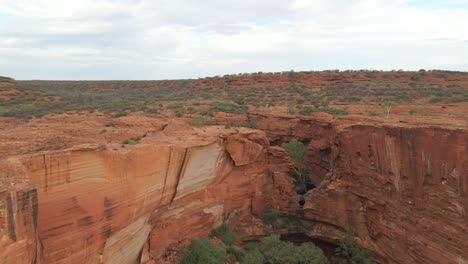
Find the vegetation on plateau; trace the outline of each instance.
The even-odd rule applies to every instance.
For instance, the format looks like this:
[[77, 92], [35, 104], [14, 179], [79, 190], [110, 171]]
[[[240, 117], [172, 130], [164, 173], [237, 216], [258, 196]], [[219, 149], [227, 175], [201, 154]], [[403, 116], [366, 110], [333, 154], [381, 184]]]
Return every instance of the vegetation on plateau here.
[[[150, 114], [172, 113], [175, 117], [181, 117], [186, 114], [197, 114], [203, 116], [208, 116], [218, 112], [241, 114], [260, 108], [284, 107], [291, 114], [309, 115], [316, 112], [325, 112], [334, 115], [344, 115], [348, 113], [347, 109], [334, 106], [338, 103], [381, 103], [391, 101], [400, 104], [419, 102], [428, 104], [468, 102], [468, 89], [458, 84], [452, 84], [450, 80], [464, 77], [466, 73], [434, 71], [406, 72], [349, 71], [345, 72], [327, 71], [323, 72], [290, 72], [266, 74], [272, 78], [279, 78], [286, 74], [289, 84], [277, 84], [273, 82], [267, 87], [255, 88], [255, 80], [263, 74], [242, 74], [208, 78], [201, 80], [147, 81], [18, 81], [15, 87], [16, 92], [7, 99], [0, 99], [0, 116], [24, 118], [40, 117], [47, 114], [55, 114], [71, 111], [99, 111], [115, 117], [126, 115], [132, 112], [143, 112]], [[342, 82], [326, 82], [322, 85], [302, 81], [305, 77], [314, 79], [316, 74], [328, 74], [337, 78], [345, 77], [355, 81]], [[237, 87], [232, 82], [238, 77], [252, 77], [252, 87]], [[434, 82], [424, 82], [429, 73]], [[0, 93], [12, 88], [0, 87]]]

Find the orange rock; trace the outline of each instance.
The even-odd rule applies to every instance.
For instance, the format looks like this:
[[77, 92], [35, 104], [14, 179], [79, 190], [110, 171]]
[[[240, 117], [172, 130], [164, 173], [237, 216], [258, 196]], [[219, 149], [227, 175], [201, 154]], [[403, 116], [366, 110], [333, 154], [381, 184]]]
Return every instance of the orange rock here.
[[[134, 263], [139, 261], [144, 251], [146, 260], [158, 259], [170, 246], [188, 242], [192, 239], [206, 236], [226, 219], [233, 223], [247, 219], [251, 214], [253, 200], [264, 200], [263, 191], [267, 186], [268, 141], [263, 132], [244, 129], [239, 133], [230, 132], [224, 135], [215, 127], [196, 129], [182, 141], [178, 140], [181, 132], [169, 132], [171, 127], [184, 126], [180, 124], [165, 125], [148, 119], [127, 117], [113, 120], [113, 124], [130, 134], [147, 133], [138, 145], [122, 147], [117, 145], [106, 145], [97, 140], [92, 144], [76, 145], [68, 149], [12, 156], [7, 160], [2, 160], [0, 166], [8, 175], [3, 185], [18, 184], [19, 180], [25, 180], [29, 185], [16, 185], [22, 196], [11, 191], [3, 192], [7, 220], [0, 222], [0, 227], [14, 226], [15, 232], [6, 233], [0, 256], [8, 263], [31, 263], [33, 258], [44, 263]], [[94, 124], [91, 120], [81, 133]], [[42, 246], [41, 250], [35, 249], [38, 245]]]

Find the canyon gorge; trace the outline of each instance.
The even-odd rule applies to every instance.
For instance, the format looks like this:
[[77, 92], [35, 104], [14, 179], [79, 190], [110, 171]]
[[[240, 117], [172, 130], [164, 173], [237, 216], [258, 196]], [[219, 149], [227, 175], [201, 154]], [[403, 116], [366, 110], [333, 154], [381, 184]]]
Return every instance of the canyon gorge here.
[[[113, 118], [98, 112], [79, 112], [52, 114], [26, 121], [8, 117], [0, 117], [0, 263], [34, 263], [38, 264], [79, 263], [170, 263], [170, 255], [194, 239], [208, 237], [213, 229], [224, 223], [236, 231], [239, 243], [244, 239], [266, 235], [262, 214], [267, 207], [280, 214], [295, 216], [312, 224], [305, 234], [312, 238], [337, 245], [346, 233], [353, 232], [356, 246], [372, 251], [376, 263], [417, 263], [468, 264], [468, 129], [466, 116], [454, 116], [445, 120], [397, 116], [391, 118], [362, 116], [357, 114], [335, 116], [325, 113], [315, 113], [309, 116], [257, 109], [243, 113], [214, 113], [211, 125], [197, 126], [189, 125], [190, 115], [175, 118], [167, 115], [155, 116], [138, 113]], [[314, 186], [304, 194], [296, 193], [294, 180], [291, 176], [294, 164], [281, 145], [292, 139], [302, 142], [306, 147], [308, 176]], [[6, 88], [1, 95], [15, 94], [15, 80], [0, 80]], [[239, 77], [229, 81], [229, 85], [240, 86], [253, 77]], [[326, 73], [318, 83], [335, 82], [333, 73]], [[228, 127], [226, 123], [255, 123], [255, 127]], [[296, 80], [311, 85], [319, 85], [299, 74]], [[209, 86], [213, 79], [195, 81], [193, 85]], [[283, 75], [275, 83], [291, 82], [291, 76]], [[271, 76], [267, 75], [255, 81], [261, 87]], [[466, 79], [453, 77], [453, 83], [464, 85]], [[433, 111], [445, 111], [449, 106], [433, 106]], [[87, 87], [91, 89], [114, 89], [105, 85]], [[466, 103], [452, 106], [466, 112]], [[132, 144], [120, 143], [129, 138]]]

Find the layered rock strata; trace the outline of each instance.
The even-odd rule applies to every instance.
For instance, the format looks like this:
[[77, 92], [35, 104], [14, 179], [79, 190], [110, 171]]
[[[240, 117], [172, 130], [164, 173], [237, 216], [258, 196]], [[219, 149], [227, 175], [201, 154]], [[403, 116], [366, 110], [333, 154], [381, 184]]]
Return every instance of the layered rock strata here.
[[[269, 143], [264, 134], [257, 132], [222, 135], [202, 144], [183, 143], [179, 144], [146, 144], [116, 149], [106, 149], [95, 146], [76, 147], [72, 149], [11, 158], [7, 162], [16, 162], [21, 169], [15, 174], [29, 180], [27, 189], [23, 189], [19, 192], [3, 192], [1, 198], [6, 212], [5, 221], [1, 221], [8, 250], [1, 250], [6, 263], [138, 263], [161, 257], [168, 247], [208, 235], [211, 230], [225, 221], [242, 221], [254, 214], [261, 214], [266, 204], [276, 199], [265, 199], [263, 192], [271, 180], [267, 171]], [[39, 251], [34, 248], [37, 236], [41, 247]], [[296, 199], [292, 193], [290, 199]], [[38, 252], [44, 253], [38, 258]], [[12, 250], [24, 252], [19, 254]]]
[[316, 222], [315, 229], [309, 233], [314, 237], [337, 243], [349, 231], [353, 232], [359, 246], [372, 250], [380, 263], [468, 263], [468, 163], [468, 132], [462, 129], [446, 129], [434, 127], [412, 127], [391, 124], [385, 125], [354, 125], [345, 118], [329, 121], [327, 116], [304, 118], [257, 114], [252, 114], [251, 118], [256, 122], [258, 127], [266, 132], [272, 143], [279, 144], [293, 137], [306, 143], [309, 162], [309, 173], [312, 180], [318, 186], [305, 194], [304, 219]]

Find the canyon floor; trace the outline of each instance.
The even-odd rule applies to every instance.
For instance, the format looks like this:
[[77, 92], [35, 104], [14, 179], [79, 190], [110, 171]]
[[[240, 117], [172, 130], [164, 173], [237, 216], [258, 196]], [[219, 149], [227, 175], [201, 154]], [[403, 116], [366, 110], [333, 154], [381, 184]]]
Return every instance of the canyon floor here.
[[[315, 241], [336, 245], [349, 233], [354, 233], [353, 242], [357, 247], [371, 251], [376, 263], [468, 263], [468, 73], [434, 71], [406, 72], [361, 72], [295, 72], [234, 75], [193, 80], [159, 81], [17, 81], [7, 78], [0, 79], [0, 263], [171, 263], [191, 240], [209, 237], [213, 229], [225, 224], [237, 233], [236, 246], [274, 233], [284, 235], [300, 225], [303, 234]], [[295, 165], [281, 145], [293, 139], [302, 142], [306, 147], [308, 179], [315, 185], [304, 193], [298, 193], [292, 173]], [[295, 219], [294, 224], [277, 228], [265, 219], [265, 210], [271, 210], [283, 219]], [[386, 101], [396, 102], [387, 115]]]

